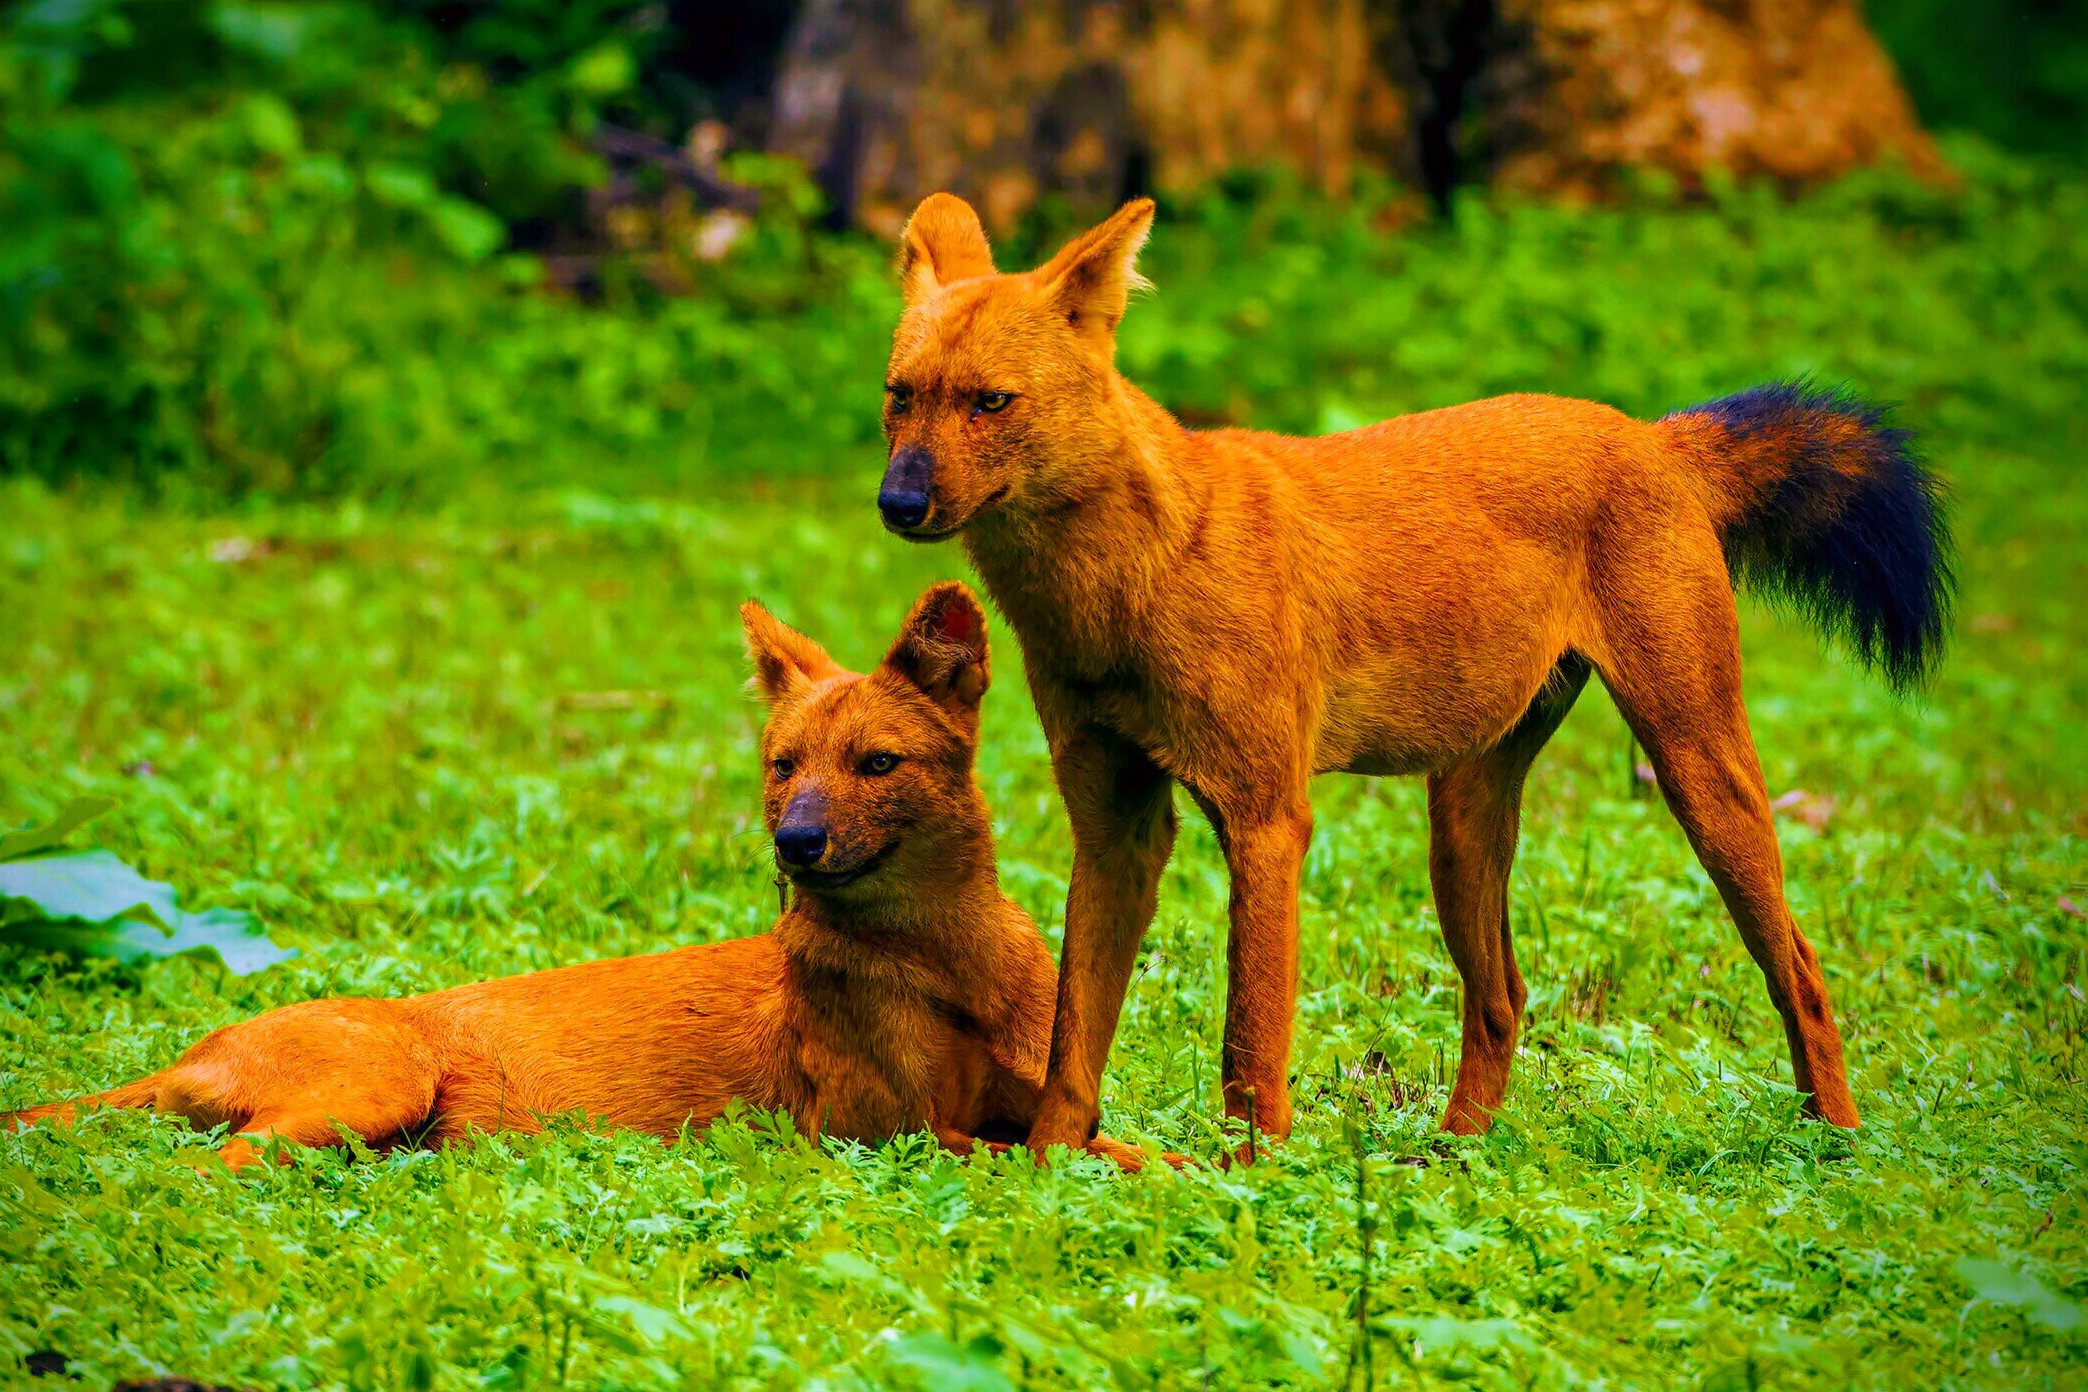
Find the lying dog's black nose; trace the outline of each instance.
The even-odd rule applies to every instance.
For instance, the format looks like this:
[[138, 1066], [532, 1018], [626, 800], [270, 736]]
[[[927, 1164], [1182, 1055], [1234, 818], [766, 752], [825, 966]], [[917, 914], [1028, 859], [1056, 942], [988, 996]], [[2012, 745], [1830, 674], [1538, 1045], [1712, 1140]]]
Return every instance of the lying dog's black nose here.
[[786, 865], [801, 868], [813, 865], [821, 858], [827, 845], [827, 834], [824, 828], [815, 824], [786, 824], [778, 827], [774, 837], [774, 842], [778, 858]]
[[888, 487], [880, 492], [878, 499], [879, 510], [885, 522], [890, 526], [908, 528], [917, 526], [926, 519], [929, 511], [929, 499], [925, 493], [898, 491]]
[[918, 446], [907, 446], [896, 451], [889, 462], [878, 498], [879, 511], [888, 526], [904, 529], [916, 527], [928, 517], [931, 504], [930, 494], [935, 464], [933, 454]]

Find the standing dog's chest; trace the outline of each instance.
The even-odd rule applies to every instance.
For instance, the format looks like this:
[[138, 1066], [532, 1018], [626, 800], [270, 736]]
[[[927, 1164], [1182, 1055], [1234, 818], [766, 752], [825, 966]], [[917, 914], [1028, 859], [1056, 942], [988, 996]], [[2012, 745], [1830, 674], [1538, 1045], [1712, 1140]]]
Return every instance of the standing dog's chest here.
[[1248, 746], [1230, 705], [1203, 685], [1193, 685], [1182, 673], [1159, 673], [1127, 663], [1096, 679], [1068, 681], [1064, 688], [1087, 721], [1116, 735], [1140, 751], [1166, 774], [1193, 788], [1227, 780], [1215, 764], [1224, 760], [1224, 751]]
[[1140, 665], [1124, 661], [1105, 670], [1083, 674], [1063, 673], [1056, 682], [1085, 720], [1107, 730], [1139, 748], [1163, 768], [1170, 768], [1172, 754], [1184, 741], [1186, 713], [1172, 691]]

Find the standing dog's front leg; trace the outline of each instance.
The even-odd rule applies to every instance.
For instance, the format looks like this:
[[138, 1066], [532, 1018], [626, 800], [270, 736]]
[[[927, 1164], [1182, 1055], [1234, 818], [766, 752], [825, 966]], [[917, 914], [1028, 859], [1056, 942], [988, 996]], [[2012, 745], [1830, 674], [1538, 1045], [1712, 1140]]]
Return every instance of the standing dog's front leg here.
[[1142, 751], [1107, 731], [1087, 725], [1053, 741], [1054, 770], [1070, 817], [1075, 844], [1049, 1067], [1028, 1144], [1041, 1157], [1053, 1143], [1080, 1150], [1095, 1133], [1099, 1120], [1099, 1086], [1140, 942], [1156, 910], [1158, 879], [1172, 850], [1176, 829], [1171, 780]]
[[1243, 1159], [1254, 1158], [1257, 1131], [1277, 1140], [1287, 1138], [1293, 1125], [1287, 1079], [1298, 986], [1298, 901], [1300, 873], [1311, 836], [1313, 814], [1301, 788], [1283, 811], [1256, 815], [1222, 811], [1215, 818], [1225, 851], [1231, 878], [1227, 1005], [1222, 1057], [1225, 1114], [1248, 1122], [1252, 1130], [1240, 1153]]

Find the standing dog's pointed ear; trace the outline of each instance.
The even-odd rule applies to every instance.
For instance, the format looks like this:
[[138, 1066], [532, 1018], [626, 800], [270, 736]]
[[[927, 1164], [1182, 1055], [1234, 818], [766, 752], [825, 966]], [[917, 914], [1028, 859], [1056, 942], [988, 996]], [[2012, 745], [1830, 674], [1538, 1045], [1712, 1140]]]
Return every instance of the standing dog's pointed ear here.
[[904, 303], [910, 308], [930, 298], [941, 288], [956, 281], [996, 273], [983, 225], [970, 204], [949, 193], [935, 193], [923, 200], [912, 214], [902, 236], [899, 267]]
[[953, 581], [934, 585], [917, 601], [883, 665], [933, 699], [975, 736], [979, 704], [990, 684], [985, 613], [969, 587]]
[[1152, 199], [1140, 198], [1126, 204], [1104, 222], [1070, 241], [1051, 261], [1034, 273], [1050, 298], [1077, 331], [1104, 347], [1113, 344], [1115, 330], [1125, 311], [1130, 291], [1148, 284], [1136, 271], [1136, 258], [1150, 231], [1156, 209]]
[[773, 709], [784, 700], [842, 671], [818, 643], [775, 618], [762, 604], [750, 599], [741, 606], [746, 649], [754, 670], [749, 686]]

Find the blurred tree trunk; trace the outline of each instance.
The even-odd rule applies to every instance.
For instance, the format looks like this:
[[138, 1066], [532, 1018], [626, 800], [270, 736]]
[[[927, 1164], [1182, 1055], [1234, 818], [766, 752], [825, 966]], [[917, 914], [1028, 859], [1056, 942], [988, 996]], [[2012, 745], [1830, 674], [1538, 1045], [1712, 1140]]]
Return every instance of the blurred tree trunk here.
[[1281, 162], [1328, 192], [1344, 192], [1360, 170], [1389, 172], [1442, 203], [1459, 184], [1486, 183], [1571, 196], [1603, 197], [1629, 167], [1663, 168], [1694, 189], [1712, 169], [1800, 184], [1889, 158], [1931, 175], [1942, 170], [1854, 0], [1055, 0], [806, 0], [786, 43], [770, 126], [773, 146], [805, 158], [833, 199], [836, 217], [892, 235], [918, 196], [947, 187], [973, 199], [992, 228], [1005, 229], [1044, 197], [1059, 196], [1086, 214], [1149, 188], [1187, 188], [1227, 170]]
[[1529, 136], [1519, 148], [1502, 151], [1494, 177], [1513, 186], [1599, 197], [1626, 167], [1666, 169], [1693, 190], [1708, 170], [1771, 179], [1792, 187], [1894, 160], [1928, 178], [1947, 172], [1918, 122], [1890, 61], [1870, 31], [1855, 0], [1506, 0], [1503, 12], [1522, 16], [1544, 76], [1515, 109]]

